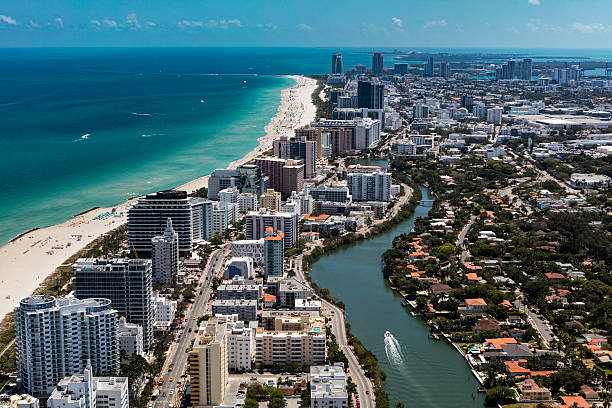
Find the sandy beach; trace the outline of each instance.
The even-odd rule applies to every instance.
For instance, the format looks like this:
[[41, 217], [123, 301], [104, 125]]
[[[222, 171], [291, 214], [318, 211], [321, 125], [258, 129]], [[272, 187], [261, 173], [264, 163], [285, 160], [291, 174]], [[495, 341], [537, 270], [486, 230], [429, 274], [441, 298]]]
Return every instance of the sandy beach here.
[[[28, 296], [41, 284], [44, 279], [69, 258], [95, 239], [127, 221], [127, 211], [136, 199], [132, 199], [113, 208], [98, 208], [73, 217], [64, 223], [31, 231], [0, 248], [0, 319], [13, 310], [21, 298]], [[240, 159], [230, 163], [229, 167], [234, 168], [251, 160], [263, 152], [270, 149], [274, 140], [284, 135], [291, 136], [294, 129], [310, 123], [315, 117], [316, 109], [310, 97], [316, 88], [316, 81], [302, 76], [288, 76], [298, 83], [282, 91], [280, 105], [276, 114], [265, 128], [266, 135], [258, 139], [260, 145]], [[207, 186], [209, 176], [205, 175], [175, 188], [191, 192]]]

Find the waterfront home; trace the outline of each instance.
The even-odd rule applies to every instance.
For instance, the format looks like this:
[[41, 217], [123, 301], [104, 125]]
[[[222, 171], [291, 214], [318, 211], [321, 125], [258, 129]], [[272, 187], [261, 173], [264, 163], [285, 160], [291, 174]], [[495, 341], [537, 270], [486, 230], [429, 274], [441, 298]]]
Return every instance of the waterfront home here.
[[504, 353], [506, 354], [507, 358], [513, 361], [517, 361], [526, 360], [533, 356], [533, 354], [529, 348], [527, 344], [521, 343], [515, 344], [517, 343], [511, 343], [507, 344], [502, 344], [501, 347]]
[[494, 335], [498, 335], [500, 330], [500, 325], [498, 321], [492, 317], [483, 318], [478, 320], [472, 328], [472, 329], [476, 334], [480, 334], [484, 331], [494, 332]]
[[540, 387], [533, 379], [529, 378], [517, 383], [517, 385], [523, 400], [540, 401], [551, 400], [551, 394], [549, 389], [544, 387]]
[[528, 369], [520, 365], [521, 364], [520, 362], [512, 361], [506, 361], [504, 362], [506, 369], [507, 374], [511, 377], [525, 376], [529, 375], [531, 371]]
[[437, 283], [439, 284], [433, 284], [430, 288], [431, 293], [435, 295], [445, 294], [450, 292], [452, 289], [451, 287], [445, 284], [441, 284]]
[[506, 337], [507, 338], [489, 338], [485, 339], [485, 347], [489, 349], [502, 350], [502, 345], [507, 344], [517, 344], [516, 339], [515, 339], [511, 337], [510, 338]]
[[469, 313], [476, 313], [485, 312], [487, 308], [487, 303], [481, 298], [474, 298], [472, 299], [465, 299], [465, 306], [464, 311], [468, 312]]

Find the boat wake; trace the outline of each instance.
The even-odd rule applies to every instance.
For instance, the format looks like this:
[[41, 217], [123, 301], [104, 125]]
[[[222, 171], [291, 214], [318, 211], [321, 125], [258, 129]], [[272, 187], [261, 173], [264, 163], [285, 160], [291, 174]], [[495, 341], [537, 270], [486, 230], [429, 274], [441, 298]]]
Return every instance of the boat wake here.
[[89, 138], [90, 134], [91, 133], [88, 133], [84, 134], [78, 139], [73, 140], [73, 142], [77, 142], [87, 140]]
[[397, 339], [389, 332], [387, 331], [384, 336], [385, 352], [389, 362], [394, 368], [398, 368], [404, 365], [404, 358], [401, 345]]
[[137, 116], [153, 116], [153, 114], [151, 113], [144, 113], [132, 112], [132, 115]]

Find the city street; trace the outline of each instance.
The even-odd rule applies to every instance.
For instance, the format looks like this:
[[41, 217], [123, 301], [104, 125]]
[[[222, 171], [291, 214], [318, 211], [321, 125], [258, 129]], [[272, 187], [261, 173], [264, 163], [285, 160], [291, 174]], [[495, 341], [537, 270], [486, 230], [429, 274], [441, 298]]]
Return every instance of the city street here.
[[[170, 348], [168, 357], [162, 371], [162, 376], [164, 380], [160, 390], [160, 395], [154, 402], [154, 407], [162, 407], [177, 406], [180, 401], [178, 399], [178, 389], [184, 388], [187, 378], [185, 371], [188, 356], [188, 352], [195, 338], [197, 331], [197, 318], [205, 314], [210, 296], [210, 287], [212, 279], [222, 266], [225, 253], [225, 249], [218, 249], [212, 253], [205, 269], [202, 274], [196, 293], [194, 302], [185, 314], [185, 321], [183, 325], [182, 332], [177, 342], [172, 343]], [[173, 370], [168, 373], [168, 367], [173, 364]], [[174, 381], [169, 380], [174, 377]]]
[[536, 315], [528, 306], [521, 302], [518, 298], [514, 303], [517, 308], [527, 314], [531, 324], [538, 332], [543, 340], [544, 344], [548, 347], [554, 338], [554, 335], [551, 330], [548, 322], [544, 319]]

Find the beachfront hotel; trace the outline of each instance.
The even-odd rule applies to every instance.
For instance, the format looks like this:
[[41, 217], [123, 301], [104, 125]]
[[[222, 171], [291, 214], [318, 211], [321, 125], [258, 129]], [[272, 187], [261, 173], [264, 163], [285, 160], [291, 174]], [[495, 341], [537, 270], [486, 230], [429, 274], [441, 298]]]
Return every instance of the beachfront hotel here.
[[207, 201], [201, 198], [188, 197], [186, 191], [163, 191], [141, 197], [128, 211], [128, 248], [134, 252], [134, 256], [141, 258], [150, 258], [152, 253], [152, 238], [163, 234], [167, 226], [167, 220], [171, 218], [173, 228], [178, 235], [180, 256], [187, 256], [190, 252], [194, 243], [203, 238], [203, 204]]
[[75, 296], [80, 299], [95, 298], [105, 298], [110, 300], [113, 308], [122, 316], [126, 317], [127, 322], [141, 325], [143, 329], [143, 337], [144, 347], [147, 351], [151, 344], [153, 333], [154, 313], [151, 302], [152, 296], [152, 260], [120, 258], [113, 259], [81, 258], [72, 265], [72, 274], [73, 278], [72, 285]]
[[57, 299], [51, 296], [35, 295], [22, 299], [15, 311], [15, 326], [18, 374], [27, 392], [37, 397], [47, 397], [64, 377], [83, 373], [89, 362], [95, 372], [116, 372], [119, 368], [119, 350], [117, 337], [118, 315], [117, 311], [111, 308], [111, 302], [107, 299], [88, 299], [82, 300], [72, 297]]

